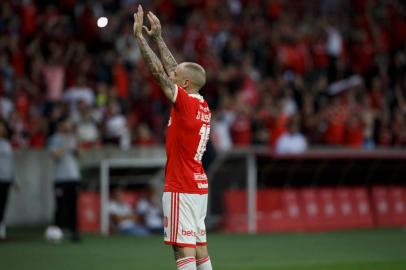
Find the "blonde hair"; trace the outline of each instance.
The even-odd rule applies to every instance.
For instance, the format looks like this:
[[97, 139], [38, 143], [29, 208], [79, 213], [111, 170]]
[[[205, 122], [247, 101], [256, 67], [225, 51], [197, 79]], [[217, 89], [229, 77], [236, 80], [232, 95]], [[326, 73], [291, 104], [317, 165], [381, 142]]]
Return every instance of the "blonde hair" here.
[[206, 81], [206, 72], [202, 66], [196, 63], [190, 62], [185, 62], [180, 64], [183, 66], [181, 67], [185, 69], [187, 79], [190, 80], [190, 83], [194, 89], [195, 87], [197, 91], [198, 90], [199, 90], [205, 85]]

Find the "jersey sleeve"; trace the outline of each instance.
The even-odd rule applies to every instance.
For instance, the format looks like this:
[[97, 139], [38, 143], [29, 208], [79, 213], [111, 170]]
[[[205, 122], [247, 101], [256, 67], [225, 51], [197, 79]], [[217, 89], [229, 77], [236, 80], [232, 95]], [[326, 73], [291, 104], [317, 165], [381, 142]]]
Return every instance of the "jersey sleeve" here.
[[176, 111], [185, 113], [190, 112], [191, 108], [191, 98], [188, 94], [183, 88], [176, 85], [176, 91], [173, 100], [174, 107]]

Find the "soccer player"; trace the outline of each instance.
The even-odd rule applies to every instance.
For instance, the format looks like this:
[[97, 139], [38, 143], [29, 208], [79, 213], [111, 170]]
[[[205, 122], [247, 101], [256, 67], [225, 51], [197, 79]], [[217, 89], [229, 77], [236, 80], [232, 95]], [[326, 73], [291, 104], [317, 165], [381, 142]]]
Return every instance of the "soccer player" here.
[[[206, 231], [204, 221], [207, 209], [208, 182], [201, 161], [209, 137], [211, 113], [207, 104], [198, 91], [204, 86], [206, 79], [205, 70], [197, 63], [186, 62], [178, 64], [167, 47], [161, 36], [161, 26], [158, 18], [151, 11], [147, 15], [151, 25], [151, 30], [143, 25], [143, 10], [139, 5], [138, 12], [134, 14], [134, 34], [145, 62], [148, 68], [160, 86], [163, 92], [173, 102], [168, 125], [166, 139], [167, 162], [165, 172], [165, 182], [163, 198], [164, 226], [164, 242], [173, 248], [178, 269], [189, 270], [195, 269], [202, 270], [212, 270], [211, 263], [206, 244]], [[162, 62], [150, 48], [142, 33], [143, 29], [154, 41], [158, 47]]]

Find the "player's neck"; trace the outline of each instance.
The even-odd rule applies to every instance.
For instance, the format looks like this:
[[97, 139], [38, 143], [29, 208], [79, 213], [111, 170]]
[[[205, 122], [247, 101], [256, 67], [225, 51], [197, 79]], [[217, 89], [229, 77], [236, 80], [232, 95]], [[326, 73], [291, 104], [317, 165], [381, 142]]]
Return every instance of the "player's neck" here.
[[199, 95], [199, 91], [194, 89], [185, 89], [189, 95], [190, 94]]

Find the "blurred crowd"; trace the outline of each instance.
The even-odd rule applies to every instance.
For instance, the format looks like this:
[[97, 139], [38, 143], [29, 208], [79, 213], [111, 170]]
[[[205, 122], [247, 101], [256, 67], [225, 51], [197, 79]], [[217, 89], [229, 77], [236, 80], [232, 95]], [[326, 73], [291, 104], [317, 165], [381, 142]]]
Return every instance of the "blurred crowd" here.
[[[81, 147], [99, 147], [110, 143], [124, 147], [163, 144], [170, 105], [160, 91], [144, 64], [132, 34], [132, 13], [140, 3], [148, 10], [154, 11], [162, 21], [164, 37], [178, 61], [196, 61], [206, 68], [208, 79], [202, 93], [212, 109], [212, 142], [217, 149], [227, 149], [238, 146], [256, 145], [275, 146], [283, 135], [292, 132], [299, 134], [311, 145], [341, 145], [365, 149], [406, 145], [406, 1], [386, 0], [295, 0], [175, 0], [171, 1], [109, 0], [92, 1], [68, 0], [7, 0], [0, 3], [0, 118], [7, 126], [14, 148], [44, 148], [49, 137], [54, 133], [59, 120], [67, 116], [74, 125]], [[109, 21], [106, 27], [98, 28], [96, 23], [99, 16], [106, 16]]]
[[158, 189], [150, 185], [144, 192], [144, 195], [140, 196], [141, 198], [134, 200], [134, 195], [120, 187], [115, 188], [112, 192], [112, 195], [109, 204], [109, 211], [111, 227], [112, 231], [120, 234], [132, 236], [146, 236], [152, 234], [163, 234], [163, 220], [162, 207], [160, 203], [160, 198]]

